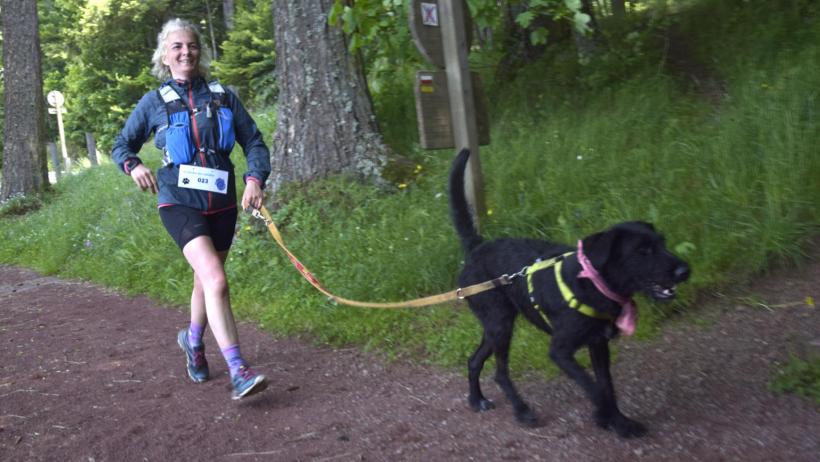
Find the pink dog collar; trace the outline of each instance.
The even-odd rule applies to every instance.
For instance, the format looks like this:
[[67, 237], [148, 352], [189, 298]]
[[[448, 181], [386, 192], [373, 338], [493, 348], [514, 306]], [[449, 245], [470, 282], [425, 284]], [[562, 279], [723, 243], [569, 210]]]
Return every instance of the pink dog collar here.
[[622, 310], [615, 322], [616, 326], [620, 329], [623, 334], [629, 336], [633, 334], [635, 330], [638, 316], [637, 311], [637, 306], [633, 299], [624, 297], [617, 294], [611, 290], [583, 252], [583, 245], [582, 240], [578, 240], [577, 255], [582, 270], [577, 277], [590, 279], [595, 286], [604, 296], [617, 303], [622, 306]]

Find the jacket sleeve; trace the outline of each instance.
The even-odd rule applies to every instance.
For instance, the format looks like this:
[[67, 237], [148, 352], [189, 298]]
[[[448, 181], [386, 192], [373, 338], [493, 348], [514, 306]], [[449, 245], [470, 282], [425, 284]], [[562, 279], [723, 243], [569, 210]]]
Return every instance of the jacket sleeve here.
[[150, 122], [150, 117], [155, 105], [155, 101], [157, 97], [153, 91], [144, 95], [140, 100], [128, 118], [123, 129], [116, 137], [112, 150], [112, 159], [127, 175], [137, 165], [142, 162], [137, 155], [144, 143], [150, 138], [153, 128]]
[[247, 172], [242, 176], [245, 183], [249, 181], [257, 181], [263, 188], [271, 171], [270, 154], [268, 147], [264, 143], [263, 136], [253, 119], [236, 96], [228, 89], [229, 104], [234, 115], [234, 128], [237, 141], [242, 147], [247, 160]]

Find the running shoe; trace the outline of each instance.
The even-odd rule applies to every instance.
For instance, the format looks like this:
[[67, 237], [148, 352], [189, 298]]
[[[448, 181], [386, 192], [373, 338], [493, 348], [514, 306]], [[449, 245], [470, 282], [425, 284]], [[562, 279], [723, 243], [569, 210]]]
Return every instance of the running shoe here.
[[263, 390], [267, 387], [267, 382], [264, 375], [254, 373], [249, 367], [243, 365], [231, 379], [233, 386], [232, 399], [237, 400], [242, 398], [259, 392]]
[[205, 354], [204, 345], [197, 347], [191, 347], [188, 341], [188, 336], [187, 329], [182, 329], [178, 334], [177, 339], [179, 346], [186, 353], [187, 371], [189, 376], [194, 382], [199, 383], [206, 382], [209, 378], [209, 369]]

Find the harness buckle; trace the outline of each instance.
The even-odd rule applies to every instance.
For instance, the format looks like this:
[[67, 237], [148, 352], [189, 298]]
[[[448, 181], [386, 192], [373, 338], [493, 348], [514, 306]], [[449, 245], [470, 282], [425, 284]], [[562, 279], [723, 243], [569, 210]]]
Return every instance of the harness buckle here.
[[463, 293], [463, 289], [459, 287], [456, 291], [456, 296], [458, 300], [463, 300], [466, 298]]

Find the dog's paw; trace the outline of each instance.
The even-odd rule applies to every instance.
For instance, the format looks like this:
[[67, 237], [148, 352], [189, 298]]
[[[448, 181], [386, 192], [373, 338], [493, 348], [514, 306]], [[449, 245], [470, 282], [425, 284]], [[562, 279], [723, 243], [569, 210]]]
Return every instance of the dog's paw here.
[[608, 430], [614, 430], [621, 438], [632, 438], [644, 436], [648, 431], [644, 425], [637, 421], [630, 419], [622, 414], [619, 413], [609, 416], [596, 413], [595, 419], [598, 426]]
[[485, 398], [481, 398], [479, 399], [470, 399], [469, 401], [470, 407], [473, 411], [477, 412], [481, 412], [490, 410], [496, 408], [493, 402]]
[[632, 438], [644, 436], [649, 430], [641, 423], [624, 417], [623, 420], [614, 426], [616, 433], [623, 438]]
[[533, 428], [538, 426], [538, 421], [537, 417], [533, 411], [528, 407], [526, 407], [520, 410], [516, 410], [515, 415], [517, 421], [522, 425], [526, 427]]
[[622, 415], [617, 415], [611, 422], [612, 427], [619, 436], [625, 438], [632, 438], [644, 436], [649, 431], [644, 425], [637, 421], [628, 418]]

